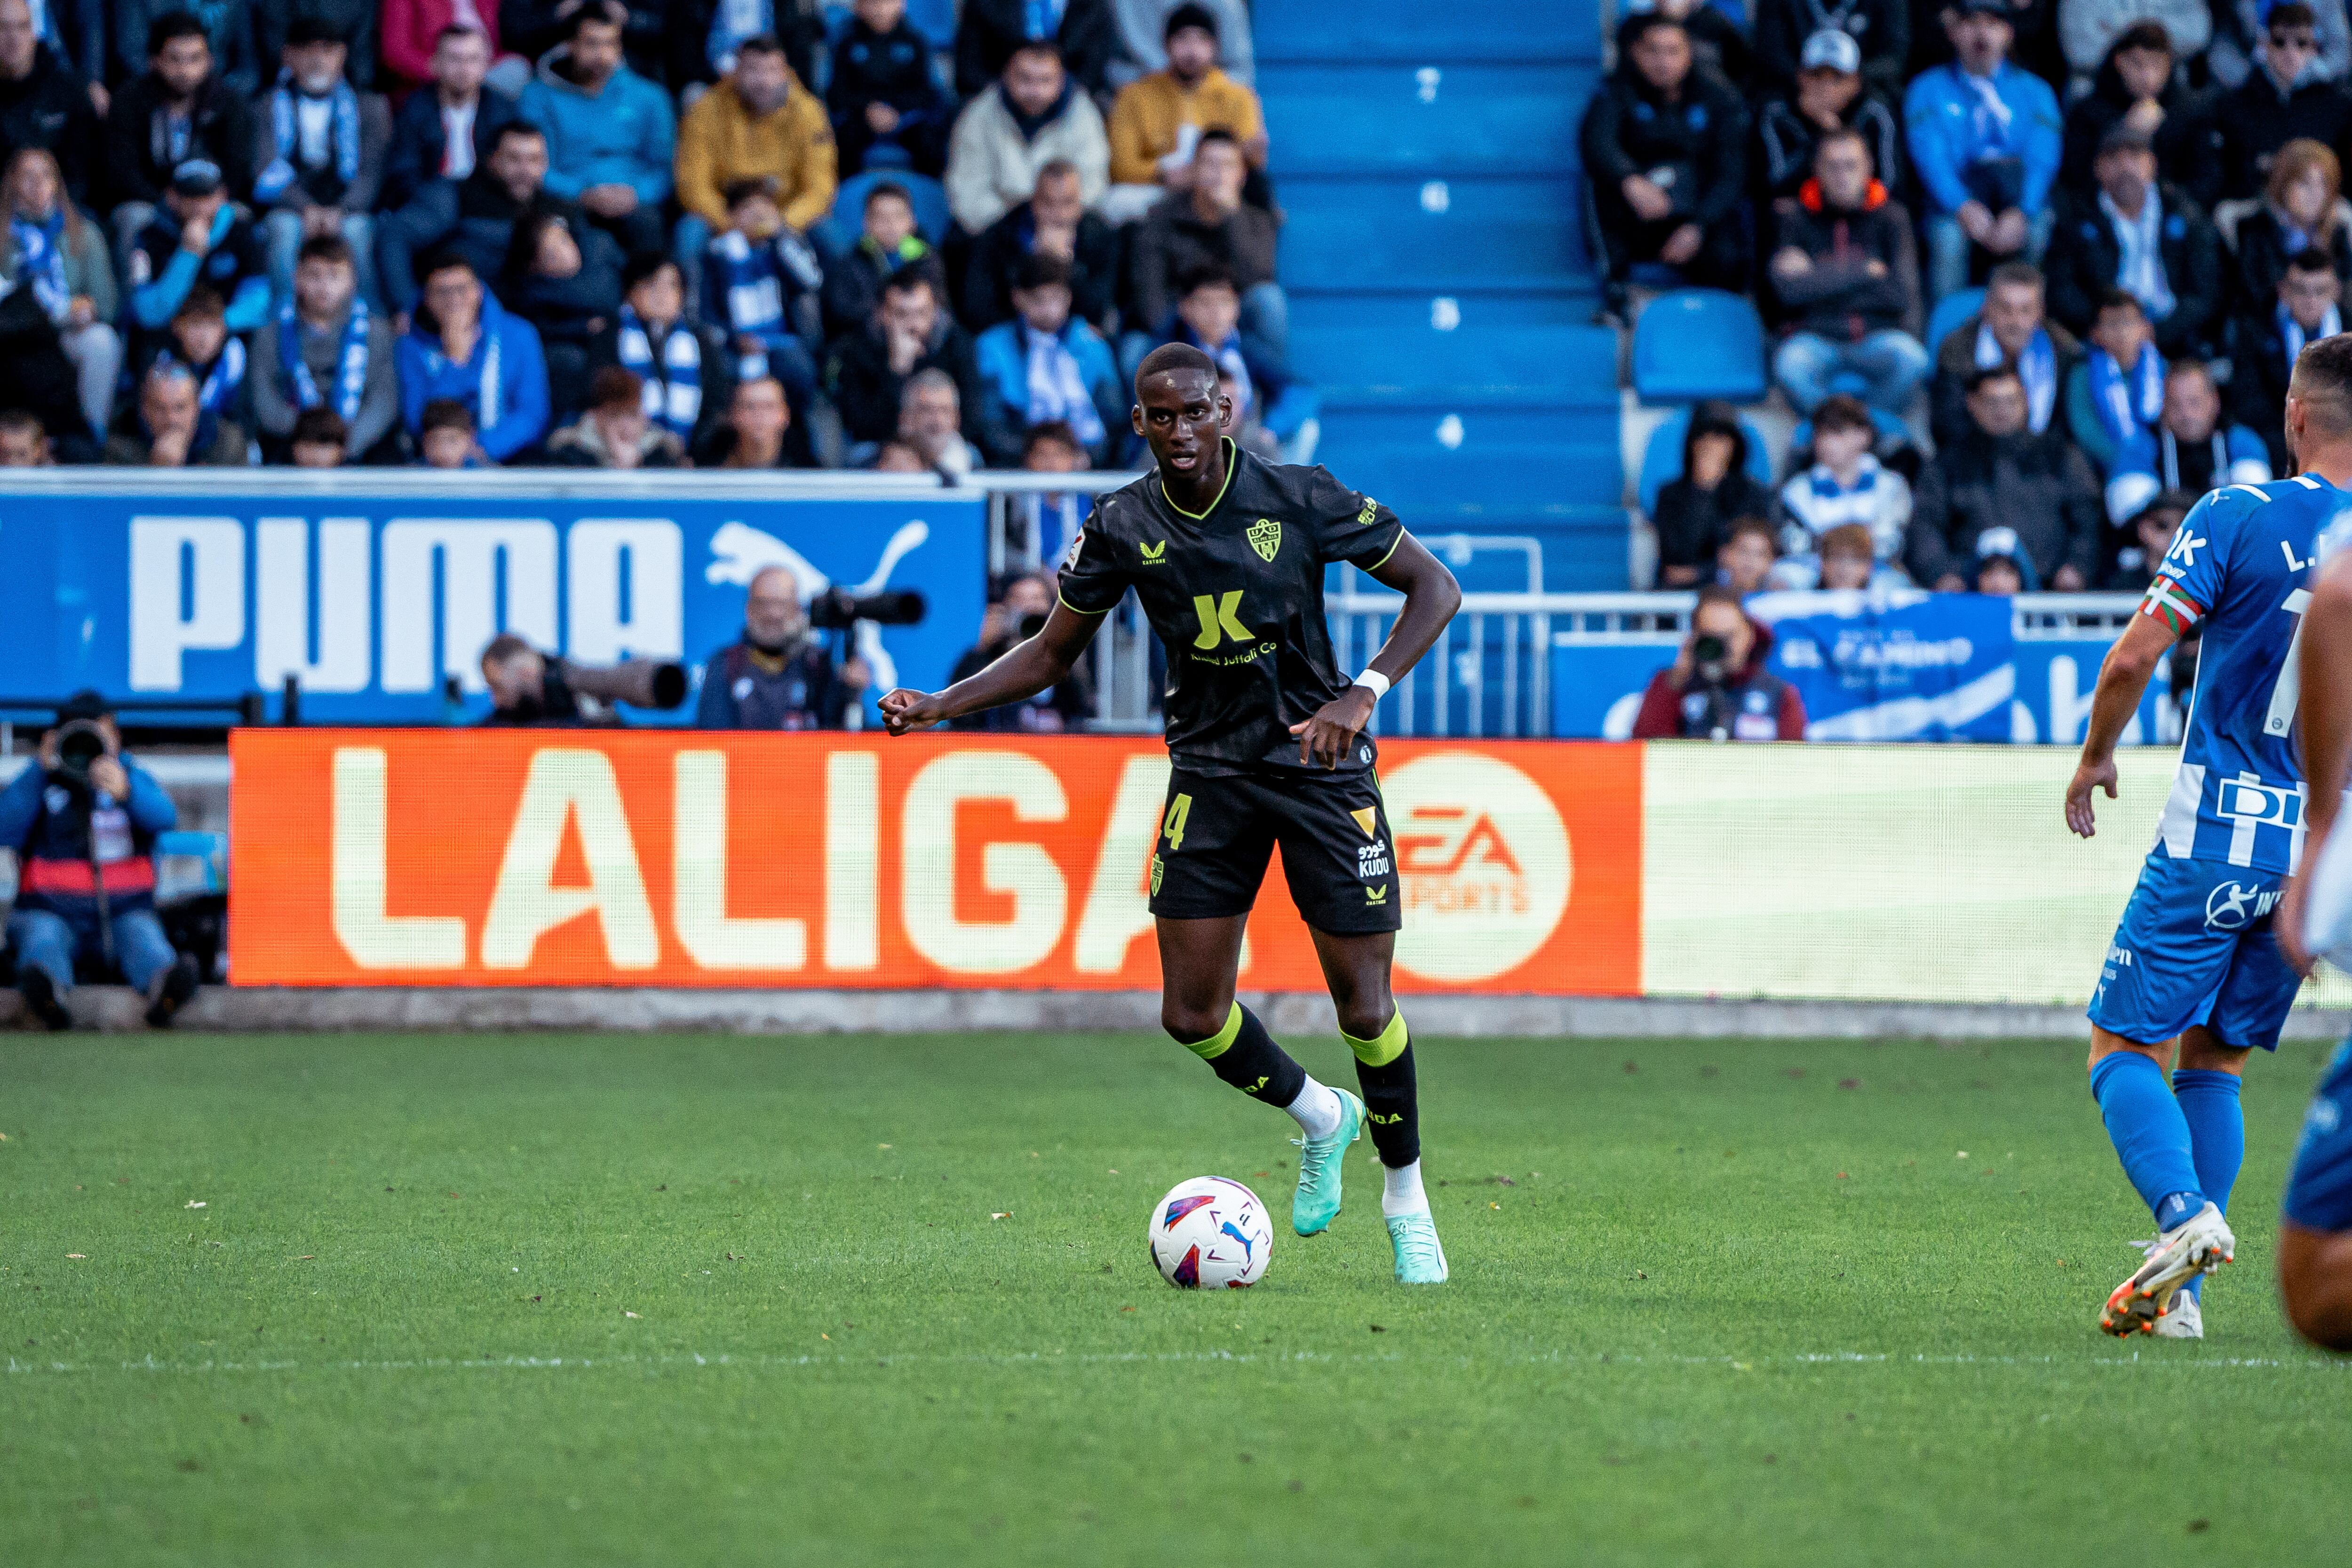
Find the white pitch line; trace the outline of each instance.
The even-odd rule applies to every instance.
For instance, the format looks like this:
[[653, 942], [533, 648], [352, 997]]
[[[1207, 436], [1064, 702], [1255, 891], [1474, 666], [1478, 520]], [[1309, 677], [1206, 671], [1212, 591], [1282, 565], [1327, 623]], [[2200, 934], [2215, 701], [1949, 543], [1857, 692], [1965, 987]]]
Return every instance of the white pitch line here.
[[1772, 1367], [1812, 1368], [1871, 1365], [1958, 1367], [2116, 1366], [2169, 1370], [2284, 1370], [2323, 1373], [2352, 1368], [2352, 1361], [2318, 1359], [2116, 1356], [1900, 1355], [1857, 1352], [1808, 1352], [1749, 1357], [1622, 1354], [1608, 1352], [1497, 1357], [1381, 1355], [1213, 1351], [1154, 1352], [1046, 1352], [938, 1354], [878, 1352], [871, 1356], [722, 1352], [644, 1355], [635, 1353], [332, 1361], [175, 1362], [152, 1357], [112, 1363], [26, 1362], [9, 1355], [2, 1371], [13, 1374], [77, 1375], [112, 1373], [143, 1373], [186, 1375], [393, 1372], [582, 1371], [601, 1369], [744, 1368], [756, 1370], [960, 1365], [1003, 1367], [1160, 1363], [1400, 1363], [1417, 1361], [1474, 1368], [1480, 1365], [1638, 1366], [1711, 1367], [1743, 1372]]

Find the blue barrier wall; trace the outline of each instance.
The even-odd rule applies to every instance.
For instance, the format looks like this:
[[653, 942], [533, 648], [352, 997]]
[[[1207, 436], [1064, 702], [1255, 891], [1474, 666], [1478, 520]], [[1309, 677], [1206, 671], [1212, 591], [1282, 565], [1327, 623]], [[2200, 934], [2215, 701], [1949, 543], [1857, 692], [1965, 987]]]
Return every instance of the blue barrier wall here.
[[763, 565], [793, 566], [804, 587], [920, 589], [931, 607], [921, 626], [864, 630], [862, 647], [879, 683], [937, 688], [976, 631], [984, 594], [984, 500], [919, 486], [780, 496], [777, 486], [690, 476], [572, 480], [520, 474], [483, 477], [339, 471], [331, 488], [298, 476], [219, 473], [168, 489], [100, 470], [0, 494], [0, 689], [37, 697], [93, 686], [111, 695], [226, 699], [300, 679], [306, 719], [338, 721], [434, 721], [445, 718], [444, 676], [460, 680], [468, 714], [487, 710], [477, 661], [480, 647], [501, 630], [593, 663], [641, 655], [698, 662], [739, 636], [745, 584]]
[[[1648, 644], [1582, 644], [1553, 647], [1550, 670], [1553, 734], [1561, 738], [1625, 738], [1630, 732], [1642, 693], [1653, 674], [1672, 663], [1679, 639], [1665, 639]], [[2112, 639], [2086, 637], [2020, 640], [2011, 646], [2007, 663], [2014, 677], [2007, 709], [2007, 739], [2020, 742], [2078, 745], [2084, 736], [2097, 672]], [[2179, 728], [2171, 714], [2168, 666], [2160, 665], [2124, 744], [2171, 743]]]

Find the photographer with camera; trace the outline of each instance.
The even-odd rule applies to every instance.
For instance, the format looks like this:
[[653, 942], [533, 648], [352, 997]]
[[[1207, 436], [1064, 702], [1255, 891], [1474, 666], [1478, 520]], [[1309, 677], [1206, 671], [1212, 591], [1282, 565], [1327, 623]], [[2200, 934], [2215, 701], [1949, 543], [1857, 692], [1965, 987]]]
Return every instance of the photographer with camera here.
[[804, 608], [799, 583], [791, 569], [772, 565], [755, 574], [748, 587], [742, 639], [712, 654], [704, 673], [697, 721], [698, 727], [711, 730], [804, 731], [843, 729], [851, 708], [873, 682], [865, 661], [854, 654], [840, 661], [815, 632], [820, 626], [846, 630], [857, 611], [903, 612], [903, 601], [912, 601], [913, 620], [922, 614], [919, 599], [912, 595], [876, 595], [879, 603], [857, 600], [836, 589]]
[[1680, 738], [1741, 741], [1804, 740], [1807, 718], [1798, 691], [1763, 668], [1772, 642], [1771, 632], [1748, 616], [1737, 590], [1712, 584], [1699, 592], [1689, 631], [1673, 665], [1654, 676], [1645, 691], [1630, 736], [1636, 740]]
[[[950, 681], [960, 681], [989, 666], [1016, 645], [1041, 631], [1056, 598], [1051, 579], [1042, 574], [1029, 574], [1007, 582], [1000, 599], [987, 606], [981, 625], [979, 643], [961, 656], [953, 669]], [[1092, 697], [1081, 668], [1074, 668], [1069, 677], [1049, 690], [1014, 703], [966, 715], [949, 721], [951, 729], [1052, 733], [1078, 730], [1092, 714]]]
[[154, 907], [156, 837], [176, 824], [176, 808], [152, 775], [123, 756], [115, 721], [100, 695], [86, 690], [69, 699], [42, 742], [36, 764], [26, 767], [0, 795], [0, 841], [16, 849], [19, 866], [18, 889], [5, 931], [15, 950], [18, 990], [31, 1013], [53, 1031], [71, 1027], [64, 999], [73, 987], [77, 959], [96, 960], [147, 997], [147, 1023], [164, 1028], [199, 987], [194, 961], [174, 952]]
[[486, 725], [517, 727], [614, 727], [623, 723], [616, 704], [657, 710], [672, 710], [683, 702], [688, 683], [684, 667], [671, 661], [634, 658], [611, 667], [591, 666], [541, 653], [518, 635], [501, 634], [485, 647], [479, 663], [494, 705]]

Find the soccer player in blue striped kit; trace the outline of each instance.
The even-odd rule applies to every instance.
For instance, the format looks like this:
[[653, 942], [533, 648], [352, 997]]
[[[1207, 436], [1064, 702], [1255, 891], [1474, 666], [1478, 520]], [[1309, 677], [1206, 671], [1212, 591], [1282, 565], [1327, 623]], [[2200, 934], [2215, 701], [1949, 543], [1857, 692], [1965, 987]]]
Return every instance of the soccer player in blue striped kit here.
[[2179, 765], [2150, 854], [2111, 944], [2091, 1004], [2090, 1086], [2126, 1175], [2155, 1215], [2158, 1234], [2139, 1268], [2109, 1295], [2099, 1321], [2107, 1332], [2202, 1338], [2201, 1276], [2235, 1256], [2226, 1212], [2244, 1151], [2240, 1079], [2252, 1049], [2273, 1049], [2301, 979], [2273, 939], [2274, 914], [2304, 839], [2305, 784], [2295, 732], [2298, 668], [2294, 655], [2319, 537], [2352, 499], [2352, 336], [2313, 342], [2297, 360], [2285, 405], [2285, 438], [2298, 471], [2291, 479], [2223, 488], [2203, 498], [2181, 523], [2137, 614], [2103, 664], [2083, 754], [2065, 796], [2068, 826], [2090, 837], [2095, 789], [2116, 795], [2114, 749], [2158, 663], [2190, 626], [2202, 628], [2198, 672]]

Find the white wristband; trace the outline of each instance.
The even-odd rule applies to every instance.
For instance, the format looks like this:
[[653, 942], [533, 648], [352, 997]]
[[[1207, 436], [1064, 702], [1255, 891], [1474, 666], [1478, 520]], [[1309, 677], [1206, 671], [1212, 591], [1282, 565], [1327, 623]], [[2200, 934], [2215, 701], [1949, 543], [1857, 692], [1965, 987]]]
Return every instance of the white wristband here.
[[1391, 682], [1387, 677], [1375, 669], [1368, 668], [1354, 678], [1352, 684], [1370, 689], [1377, 700], [1386, 696], [1391, 689]]

